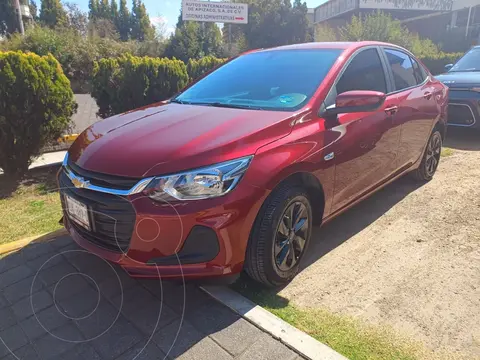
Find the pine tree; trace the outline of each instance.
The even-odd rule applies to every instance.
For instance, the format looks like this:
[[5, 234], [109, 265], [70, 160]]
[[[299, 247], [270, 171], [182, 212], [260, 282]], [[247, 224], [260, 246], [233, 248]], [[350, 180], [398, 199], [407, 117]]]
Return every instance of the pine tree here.
[[203, 50], [201, 44], [201, 26], [198, 22], [190, 21], [183, 21], [182, 17], [182, 13], [179, 15], [175, 32], [170, 39], [165, 51], [165, 55], [172, 58], [174, 57], [187, 63], [189, 59], [196, 59], [203, 56]]
[[151, 22], [146, 10], [145, 6], [141, 0], [133, 0], [132, 12], [131, 17], [131, 34], [132, 38], [141, 41], [154, 39], [155, 35], [155, 29]]
[[107, 19], [111, 19], [111, 10], [109, 2], [109, 0], [101, 0], [99, 6], [99, 18]]
[[219, 56], [222, 54], [222, 37], [219, 27], [214, 23], [206, 23], [202, 26], [199, 22], [182, 20], [182, 13], [180, 13], [175, 32], [170, 39], [165, 51], [166, 57], [174, 57], [188, 63], [188, 59], [197, 59], [206, 55]]
[[13, 33], [13, 32], [17, 31], [18, 26], [18, 22], [15, 20], [16, 18], [15, 10], [14, 10], [12, 2], [8, 1], [0, 1], [0, 35], [2, 36]]
[[67, 16], [65, 11], [60, 1], [61, 0], [42, 0], [40, 12], [40, 21], [47, 26], [53, 28], [59, 26], [63, 26], [67, 24]]
[[200, 26], [197, 22], [189, 21], [179, 28], [177, 27], [174, 34], [171, 38], [169, 43], [165, 51], [165, 55], [172, 58], [174, 57], [187, 63], [189, 59], [196, 59], [201, 57], [203, 53], [201, 45], [199, 41]]
[[[116, 1], [117, 0], [111, 0], [110, 11], [110, 17], [114, 24], [117, 25], [118, 21], [118, 15], [119, 17], [118, 9], [118, 5]], [[119, 32], [118, 26], [117, 29]]]
[[92, 19], [97, 19], [99, 14], [99, 5], [98, 0], [89, 0], [89, 18]]
[[36, 2], [34, 0], [30, 0], [29, 5], [29, 9], [31, 14], [34, 21], [37, 21], [38, 17], [38, 10]]
[[130, 13], [127, 7], [126, 0], [120, 0], [120, 6], [118, 18], [116, 25], [118, 32], [120, 35], [121, 40], [126, 41], [129, 39], [130, 31]]
[[202, 52], [203, 52], [202, 56], [210, 55], [214, 56], [218, 56], [221, 52], [222, 42], [222, 36], [221, 32], [216, 23], [204, 23], [203, 29], [200, 33], [200, 42], [202, 45]]

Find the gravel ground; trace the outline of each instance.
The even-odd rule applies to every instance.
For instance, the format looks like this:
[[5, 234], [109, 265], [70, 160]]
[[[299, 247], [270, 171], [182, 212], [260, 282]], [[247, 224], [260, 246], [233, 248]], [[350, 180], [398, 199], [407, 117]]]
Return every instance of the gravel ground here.
[[443, 157], [437, 173], [432, 181], [422, 186], [405, 177], [395, 182], [315, 232], [305, 262], [304, 269], [280, 294], [299, 307], [317, 307], [357, 317], [369, 323], [389, 326], [401, 334], [422, 342], [436, 354], [446, 351], [454, 358], [480, 359], [480, 134], [451, 130], [446, 145], [454, 149], [453, 156]]

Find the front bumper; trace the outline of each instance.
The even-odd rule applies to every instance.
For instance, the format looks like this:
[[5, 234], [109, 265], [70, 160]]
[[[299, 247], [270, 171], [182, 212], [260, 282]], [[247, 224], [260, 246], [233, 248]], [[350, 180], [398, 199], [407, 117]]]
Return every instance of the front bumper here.
[[[230, 276], [238, 273], [242, 270], [248, 238], [256, 216], [269, 191], [248, 184], [242, 181], [232, 192], [222, 197], [204, 200], [169, 203], [159, 203], [140, 193], [127, 196], [118, 196], [75, 187], [62, 168], [59, 172], [58, 179], [64, 214], [64, 224], [74, 240], [83, 248], [105, 259], [120, 265], [133, 277], [182, 277], [189, 278]], [[72, 197], [88, 206], [92, 229], [87, 230], [70, 218], [65, 208], [64, 195]]]
[[480, 93], [467, 90], [469, 89], [458, 89], [450, 88], [449, 93], [448, 120], [448, 125], [452, 126], [480, 128]]

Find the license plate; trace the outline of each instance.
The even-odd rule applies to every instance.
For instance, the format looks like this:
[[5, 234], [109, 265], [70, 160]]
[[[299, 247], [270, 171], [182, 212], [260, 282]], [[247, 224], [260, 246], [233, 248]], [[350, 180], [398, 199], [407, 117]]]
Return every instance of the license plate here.
[[88, 209], [86, 205], [71, 197], [67, 195], [65, 195], [66, 208], [70, 218], [77, 223], [90, 231], [90, 223], [88, 213]]

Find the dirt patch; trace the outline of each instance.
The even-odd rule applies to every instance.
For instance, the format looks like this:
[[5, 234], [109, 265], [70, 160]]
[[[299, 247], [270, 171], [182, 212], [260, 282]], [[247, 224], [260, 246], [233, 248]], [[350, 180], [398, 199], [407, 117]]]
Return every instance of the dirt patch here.
[[[301, 308], [314, 307], [355, 316], [370, 323], [390, 326], [400, 333], [421, 341], [435, 353], [446, 351], [458, 358], [480, 359], [480, 150], [474, 142], [468, 145], [456, 146], [452, 155], [441, 159], [439, 170], [432, 181], [420, 187], [407, 177], [395, 182], [335, 220], [315, 232], [305, 263], [305, 269], [279, 294]], [[461, 144], [457, 134], [454, 145]], [[480, 145], [480, 134], [476, 138]]]

